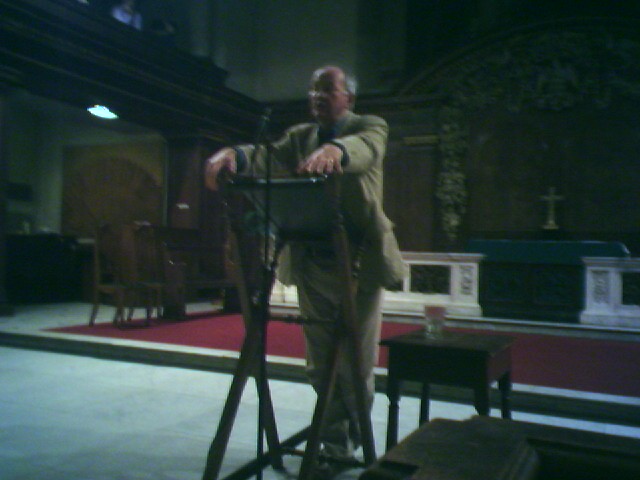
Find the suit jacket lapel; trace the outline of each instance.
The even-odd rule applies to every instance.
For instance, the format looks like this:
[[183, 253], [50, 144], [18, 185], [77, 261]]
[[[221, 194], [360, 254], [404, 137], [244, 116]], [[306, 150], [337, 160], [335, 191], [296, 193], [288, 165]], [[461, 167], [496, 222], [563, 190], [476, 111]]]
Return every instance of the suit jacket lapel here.
[[[306, 157], [319, 147], [319, 142], [318, 135], [319, 127], [316, 123], [311, 130], [309, 135], [306, 140], [305, 149], [306, 149], [303, 156]], [[340, 125], [335, 138], [339, 138], [342, 136], [349, 134], [353, 124], [353, 120], [357, 117], [353, 112], [349, 111], [345, 117], [342, 124]]]
[[306, 158], [308, 156], [315, 150], [319, 147], [318, 136], [319, 125], [314, 125], [310, 132], [309, 136], [306, 140], [305, 151], [303, 156]]

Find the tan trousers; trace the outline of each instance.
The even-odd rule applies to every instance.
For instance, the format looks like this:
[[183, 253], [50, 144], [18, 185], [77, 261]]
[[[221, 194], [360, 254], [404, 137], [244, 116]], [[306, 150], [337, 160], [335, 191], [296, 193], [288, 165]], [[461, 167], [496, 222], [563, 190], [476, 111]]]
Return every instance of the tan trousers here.
[[[339, 316], [342, 291], [342, 285], [333, 259], [313, 258], [307, 257], [304, 266], [304, 277], [297, 286], [301, 315], [314, 321], [303, 326], [306, 345], [307, 375], [317, 393], [330, 365], [331, 356], [336, 340], [335, 321]], [[326, 414], [325, 428], [320, 432], [325, 454], [340, 457], [350, 457], [361, 444], [353, 381], [350, 365], [351, 353], [344, 347], [338, 360], [338, 371], [335, 391]], [[370, 409], [373, 403], [374, 391], [374, 368], [378, 355], [378, 345], [380, 340], [382, 289], [378, 288], [371, 290], [357, 290], [356, 301], [358, 333], [361, 339], [362, 363]]]

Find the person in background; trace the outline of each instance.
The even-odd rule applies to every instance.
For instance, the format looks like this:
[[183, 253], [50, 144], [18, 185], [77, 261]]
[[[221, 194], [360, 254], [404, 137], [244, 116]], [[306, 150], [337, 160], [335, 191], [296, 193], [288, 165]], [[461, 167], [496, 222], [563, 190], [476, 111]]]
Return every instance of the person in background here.
[[150, 32], [163, 42], [168, 45], [175, 45], [175, 39], [177, 32], [177, 28], [174, 22], [161, 19], [154, 19], [150, 24], [148, 31]]
[[[274, 169], [278, 167], [292, 175], [338, 175], [341, 183], [341, 208], [349, 236], [351, 259], [359, 264], [356, 298], [357, 328], [361, 344], [363, 365], [370, 408], [374, 397], [374, 367], [377, 359], [381, 325], [383, 288], [396, 284], [408, 275], [408, 269], [402, 258], [393, 230], [393, 224], [384, 214], [382, 206], [383, 182], [383, 161], [386, 149], [388, 126], [382, 118], [371, 115], [358, 115], [352, 112], [355, 99], [355, 80], [347, 76], [340, 67], [326, 66], [313, 72], [309, 93], [309, 103], [314, 122], [296, 125], [288, 129], [280, 140], [273, 144], [272, 154]], [[331, 362], [330, 354], [335, 341], [334, 322], [341, 312], [342, 286], [334, 249], [329, 241], [325, 243], [290, 242], [281, 254], [278, 277], [285, 284], [292, 284], [297, 287], [300, 311], [303, 318], [320, 321], [303, 323], [306, 346], [307, 375], [317, 392]], [[361, 442], [354, 388], [349, 362], [351, 353], [344, 350], [338, 361], [338, 375], [335, 392], [327, 412], [325, 426], [321, 434], [323, 454], [314, 476], [321, 479], [333, 477], [346, 462], [322, 462], [323, 457], [350, 461]], [[266, 158], [265, 147], [243, 145], [221, 149], [206, 161], [204, 174], [206, 187], [218, 190], [219, 173], [225, 171], [235, 174], [264, 174]]]
[[143, 26], [143, 21], [141, 13], [136, 10], [137, 4], [136, 0], [123, 0], [118, 4], [114, 5], [111, 10], [111, 16], [117, 20], [138, 30], [142, 30]]

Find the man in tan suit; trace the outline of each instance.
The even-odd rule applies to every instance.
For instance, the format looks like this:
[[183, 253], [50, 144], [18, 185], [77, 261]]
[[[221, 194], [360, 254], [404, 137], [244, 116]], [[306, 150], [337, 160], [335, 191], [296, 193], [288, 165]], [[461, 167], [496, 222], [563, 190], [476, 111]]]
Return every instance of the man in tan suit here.
[[[407, 267], [402, 260], [391, 222], [384, 214], [382, 206], [383, 182], [383, 160], [386, 148], [388, 127], [384, 119], [371, 115], [360, 116], [351, 111], [355, 98], [355, 85], [340, 68], [327, 65], [312, 74], [309, 96], [311, 113], [317, 122], [296, 125], [288, 129], [280, 140], [273, 144], [271, 153], [275, 169], [294, 175], [340, 174], [341, 190], [341, 206], [350, 240], [350, 252], [358, 254], [359, 273], [356, 300], [358, 331], [361, 337], [363, 367], [371, 407], [374, 393], [374, 368], [378, 353], [383, 289], [396, 283], [407, 275]], [[278, 276], [282, 282], [297, 286], [301, 315], [306, 318], [330, 321], [322, 323], [312, 322], [303, 326], [306, 342], [307, 372], [316, 392], [328, 366], [335, 337], [332, 321], [339, 315], [342, 295], [339, 270], [331, 244], [310, 245], [300, 242], [290, 244], [282, 256]], [[331, 457], [350, 458], [360, 443], [357, 412], [348, 355], [340, 357], [335, 394], [331, 402], [322, 434], [323, 453]], [[254, 145], [221, 149], [206, 161], [205, 180], [207, 187], [214, 190], [218, 189], [218, 175], [223, 169], [235, 173], [264, 173], [266, 153], [263, 148], [254, 153]]]

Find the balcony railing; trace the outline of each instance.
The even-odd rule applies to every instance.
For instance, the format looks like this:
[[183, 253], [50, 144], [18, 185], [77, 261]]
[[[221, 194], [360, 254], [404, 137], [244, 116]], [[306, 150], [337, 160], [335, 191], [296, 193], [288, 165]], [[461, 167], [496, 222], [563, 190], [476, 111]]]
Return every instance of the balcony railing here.
[[211, 136], [225, 137], [252, 132], [262, 108], [258, 103], [225, 87], [226, 72], [207, 58], [197, 57], [164, 42], [150, 32], [137, 30], [112, 19], [98, 8], [70, 0], [0, 0], [0, 82], [45, 97], [83, 108], [95, 103], [107, 104], [118, 112], [122, 119], [170, 134], [191, 134], [203, 132]]

